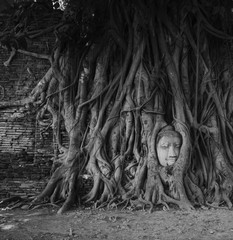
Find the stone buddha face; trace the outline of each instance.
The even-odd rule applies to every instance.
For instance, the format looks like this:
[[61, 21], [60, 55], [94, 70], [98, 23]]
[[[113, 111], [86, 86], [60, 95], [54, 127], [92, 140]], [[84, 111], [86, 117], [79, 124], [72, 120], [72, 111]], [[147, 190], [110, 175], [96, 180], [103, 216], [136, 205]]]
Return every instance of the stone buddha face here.
[[171, 127], [173, 126], [167, 126], [158, 133], [157, 139], [157, 143], [156, 147], [158, 159], [160, 164], [161, 165], [165, 167], [174, 165], [174, 164], [177, 160], [179, 156], [181, 146], [182, 142], [182, 138], [179, 132], [177, 132]]

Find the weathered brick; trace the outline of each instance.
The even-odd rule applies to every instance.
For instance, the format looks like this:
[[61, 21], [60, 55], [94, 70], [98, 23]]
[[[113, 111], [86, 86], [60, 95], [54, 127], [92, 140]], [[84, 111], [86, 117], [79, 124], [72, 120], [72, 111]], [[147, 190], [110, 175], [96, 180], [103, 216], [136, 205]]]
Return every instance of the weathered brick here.
[[[36, 124], [36, 115], [28, 115], [22, 118], [13, 118], [14, 114], [20, 113], [18, 107], [6, 109], [0, 111], [0, 182], [0, 199], [10, 195], [29, 196], [33, 196], [39, 193], [44, 187], [49, 178], [50, 172], [51, 164], [48, 164], [49, 160], [53, 155], [53, 144], [52, 129], [48, 134], [44, 134], [44, 139], [40, 135], [41, 127]], [[0, 48], [0, 106], [2, 101], [12, 101], [21, 99], [27, 97], [40, 79], [42, 78], [50, 66], [49, 61], [38, 59], [18, 53], [8, 68], [2, 64], [9, 58], [9, 52]], [[49, 54], [55, 39], [53, 33], [34, 40], [28, 40], [28, 51], [46, 54]], [[34, 163], [24, 161], [26, 158], [19, 155], [23, 148], [29, 157]], [[48, 26], [48, 22], [44, 21], [39, 24], [41, 28]], [[37, 81], [28, 73], [27, 68], [36, 76]], [[37, 26], [31, 26], [34, 30]], [[47, 20], [51, 22], [52, 18]], [[4, 24], [0, 26], [5, 27]]]

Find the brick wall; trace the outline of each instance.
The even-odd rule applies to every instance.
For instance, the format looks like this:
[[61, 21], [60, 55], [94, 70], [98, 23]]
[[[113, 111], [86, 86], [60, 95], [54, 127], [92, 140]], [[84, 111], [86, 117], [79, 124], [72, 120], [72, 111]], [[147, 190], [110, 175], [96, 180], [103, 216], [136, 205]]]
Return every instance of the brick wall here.
[[[39, 193], [44, 187], [50, 175], [51, 162], [50, 160], [53, 155], [53, 143], [52, 130], [50, 129], [42, 134], [43, 128], [36, 123], [35, 115], [26, 114], [24, 117], [20, 117], [21, 113], [21, 109], [17, 107], [13, 107], [4, 110], [0, 110], [0, 193], [0, 199], [4, 197], [15, 195], [26, 196], [33, 196]], [[48, 70], [50, 66], [48, 61], [35, 58], [18, 53], [12, 62], [10, 66], [6, 67], [2, 64], [9, 58], [9, 52], [0, 48], [0, 101], [7, 101], [18, 100], [27, 97], [31, 91]], [[54, 34], [49, 35], [32, 41], [27, 39], [27, 50], [38, 53], [49, 54], [54, 44]], [[46, 22], [41, 22], [41, 29]]]

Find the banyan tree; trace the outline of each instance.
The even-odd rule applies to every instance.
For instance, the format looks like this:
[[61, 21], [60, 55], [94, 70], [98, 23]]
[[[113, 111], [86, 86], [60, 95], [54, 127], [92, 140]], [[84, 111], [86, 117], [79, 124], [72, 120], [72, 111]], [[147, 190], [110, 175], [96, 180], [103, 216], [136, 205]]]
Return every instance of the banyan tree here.
[[[6, 48], [11, 54], [7, 64], [14, 60], [13, 56], [18, 52], [36, 57], [47, 59], [51, 65], [26, 99], [15, 102], [0, 102], [2, 106], [20, 105], [29, 111], [37, 108], [37, 121], [43, 120], [44, 116], [50, 116], [55, 142], [59, 153], [54, 157], [53, 172], [45, 189], [33, 201], [33, 205], [45, 199], [53, 203], [62, 202], [59, 213], [66, 211], [76, 204], [91, 204], [97, 208], [104, 207], [122, 207], [142, 205], [151, 211], [157, 207], [177, 206], [182, 209], [190, 210], [202, 206], [232, 208], [233, 172], [233, 135], [232, 114], [233, 110], [232, 49], [232, 1], [178, 0], [75, 0], [63, 2], [59, 1], [61, 10], [52, 9], [59, 3], [48, 4], [49, 1], [37, 1], [24, 3], [19, 10], [12, 13], [17, 14], [18, 20], [11, 22], [11, 34], [1, 33], [1, 46]], [[58, 12], [60, 16], [57, 22], [40, 30], [41, 35], [52, 31], [56, 39], [54, 47], [49, 55], [27, 51], [26, 44], [28, 38], [36, 37], [35, 31], [30, 31], [34, 11]], [[172, 151], [171, 163], [160, 164], [158, 142], [164, 137], [178, 140], [170, 147], [169, 143], [161, 144], [161, 151]], [[92, 178], [92, 188], [85, 195], [81, 190], [84, 173]], [[66, 134], [69, 144], [64, 144], [60, 134]]]

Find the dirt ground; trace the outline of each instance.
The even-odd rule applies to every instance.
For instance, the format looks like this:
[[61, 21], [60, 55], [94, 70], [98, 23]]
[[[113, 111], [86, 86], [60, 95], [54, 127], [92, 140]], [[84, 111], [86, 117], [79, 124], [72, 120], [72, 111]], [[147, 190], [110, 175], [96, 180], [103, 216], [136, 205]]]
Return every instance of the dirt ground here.
[[186, 239], [184, 240], [193, 239], [212, 239], [210, 240], [221, 239], [226, 240], [233, 239], [233, 211], [222, 209], [201, 209], [189, 212], [177, 210], [171, 210], [165, 211], [161, 210], [157, 210], [152, 213], [148, 213], [148, 211], [138, 210], [135, 211], [127, 210], [122, 211], [118, 210], [111, 210], [77, 209], [62, 215], [56, 214], [56, 210], [51, 208], [44, 208], [36, 210], [6, 210], [2, 209], [0, 212], [0, 240], [74, 240], [72, 239], [89, 240], [93, 239], [102, 240], [106, 239], [129, 240], [136, 240], [140, 239], [145, 240], [166, 239], [164, 240]]

